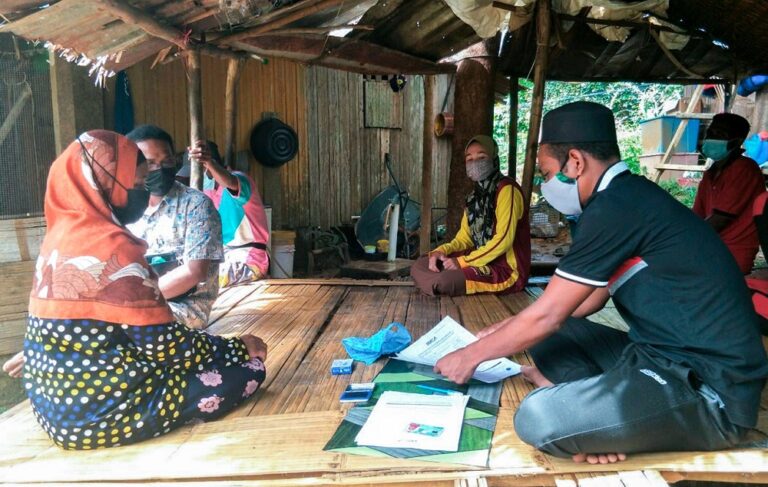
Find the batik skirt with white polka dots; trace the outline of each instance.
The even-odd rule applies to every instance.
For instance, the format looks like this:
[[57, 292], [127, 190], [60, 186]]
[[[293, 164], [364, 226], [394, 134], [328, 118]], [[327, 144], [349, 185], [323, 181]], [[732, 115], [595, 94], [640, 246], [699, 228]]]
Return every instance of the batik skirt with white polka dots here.
[[265, 367], [259, 359], [251, 360], [241, 339], [218, 337], [174, 323], [146, 326], [133, 326], [100, 321], [46, 319], [30, 316], [24, 345], [25, 355], [24, 384], [37, 419], [56, 444], [66, 449], [89, 449], [125, 445], [161, 435], [189, 421], [215, 419], [228, 412], [255, 392], [265, 379]]

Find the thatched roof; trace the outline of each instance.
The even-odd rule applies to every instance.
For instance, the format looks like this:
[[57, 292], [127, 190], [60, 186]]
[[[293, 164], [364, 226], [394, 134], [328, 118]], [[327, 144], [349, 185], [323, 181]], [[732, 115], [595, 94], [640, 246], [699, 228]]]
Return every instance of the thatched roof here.
[[[470, 26], [461, 21], [442, 0], [184, 0], [169, 2], [158, 0], [63, 0], [46, 4], [31, 0], [12, 0], [1, 3], [0, 10], [7, 20], [0, 28], [0, 32], [10, 32], [31, 40], [43, 40], [67, 54], [105, 69], [121, 69], [154, 55], [158, 61], [172, 59], [175, 52], [194, 44], [205, 47], [207, 54], [228, 56], [245, 54], [278, 57], [366, 73], [435, 73], [453, 69], [438, 62], [481, 40]], [[548, 70], [549, 79], [699, 82], [714, 77], [729, 80], [750, 73], [768, 70], [768, 59], [763, 54], [768, 46], [764, 25], [768, 19], [768, 2], [761, 0], [671, 0], [667, 20], [692, 38], [682, 50], [665, 52], [646, 22], [631, 28], [627, 42], [609, 42], [595, 33], [584, 19], [577, 20], [569, 30], [562, 26], [573, 18], [557, 17]], [[535, 51], [535, 26], [531, 22], [503, 37], [499, 67], [504, 76], [529, 77]], [[357, 24], [345, 37], [328, 36], [334, 26]]]

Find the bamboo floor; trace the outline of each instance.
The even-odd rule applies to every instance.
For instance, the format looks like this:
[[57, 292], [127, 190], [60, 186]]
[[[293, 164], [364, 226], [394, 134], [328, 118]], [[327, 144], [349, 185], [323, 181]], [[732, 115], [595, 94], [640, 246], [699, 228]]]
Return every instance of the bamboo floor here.
[[[439, 298], [424, 297], [406, 282], [335, 280], [271, 280], [226, 290], [216, 303], [208, 332], [230, 336], [253, 332], [268, 342], [267, 379], [255, 395], [225, 418], [211, 423], [186, 426], [163, 437], [135, 445], [95, 451], [66, 452], [53, 445], [36, 422], [26, 402], [0, 416], [0, 484], [74, 484], [162, 486], [166, 485], [257, 486], [331, 485], [529, 486], [548, 485], [571, 486], [657, 486], [682, 480], [703, 480], [747, 483], [768, 483], [768, 450], [755, 448], [717, 452], [683, 452], [634, 455], [615, 465], [585, 465], [544, 455], [519, 440], [512, 425], [513, 411], [532, 387], [519, 377], [508, 379], [504, 385], [499, 418], [488, 469], [419, 461], [357, 456], [321, 451], [349, 407], [339, 403], [338, 396], [349, 382], [371, 381], [382, 367], [383, 361], [368, 367], [356, 362], [352, 376], [331, 376], [329, 370], [332, 359], [346, 357], [340, 339], [349, 336], [369, 336], [393, 320], [404, 323], [416, 339], [449, 314], [474, 332], [524, 308], [539, 295], [534, 288], [516, 295]], [[592, 318], [606, 326], [623, 327], [623, 323], [611, 305]], [[764, 394], [760, 428], [768, 432], [768, 395]], [[513, 358], [522, 363], [530, 363], [525, 353]]]

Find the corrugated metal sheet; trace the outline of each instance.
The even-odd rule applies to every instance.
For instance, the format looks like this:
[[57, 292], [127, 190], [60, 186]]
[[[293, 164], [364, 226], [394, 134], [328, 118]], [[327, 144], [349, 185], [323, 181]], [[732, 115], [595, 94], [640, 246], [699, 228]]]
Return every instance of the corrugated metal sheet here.
[[[93, 60], [106, 55], [120, 53], [118, 57], [108, 62], [107, 66], [114, 69], [131, 66], [167, 47], [169, 42], [148, 35], [139, 26], [118, 20], [99, 1], [62, 0], [27, 16], [13, 21], [2, 27], [4, 32], [10, 32], [30, 40], [50, 41], [54, 44], [84, 55]], [[171, 2], [159, 0], [146, 0], [141, 2], [132, 2], [134, 6], [159, 19], [163, 23], [180, 28], [195, 30], [217, 28], [224, 21], [215, 17], [219, 12], [217, 0], [183, 0]]]
[[[713, 74], [728, 78], [745, 73], [768, 69], [768, 63], [762, 54], [768, 47], [768, 41], [763, 34], [768, 8], [767, 1], [670, 0], [669, 20], [700, 37], [676, 54], [682, 64], [701, 75], [697, 78], [685, 73], [668, 60], [644, 28], [633, 28], [629, 43], [607, 42], [578, 21], [575, 29], [565, 30], [571, 22], [558, 22], [548, 73], [551, 79], [586, 80], [684, 81], [702, 80]], [[351, 55], [368, 49], [365, 54], [375, 68], [377, 59], [386, 58], [387, 53], [382, 47], [433, 61], [454, 55], [480, 40], [472, 28], [458, 19], [444, 2], [435, 0], [381, 0], [364, 14], [359, 23], [375, 26], [373, 31], [354, 31], [347, 36], [370, 44], [351, 44], [351, 52], [345, 52], [345, 46], [340, 44], [334, 48], [336, 60], [311, 52], [301, 41], [314, 45], [318, 34], [294, 37], [292, 47], [277, 32], [242, 44], [270, 55], [290, 57], [282, 48], [303, 56], [311, 63], [338, 62], [332, 66], [354, 69], [360, 62]], [[169, 43], [147, 36], [136, 25], [128, 25], [105, 12], [101, 3], [76, 0], [63, 0], [19, 19], [12, 15], [12, 21], [0, 28], [30, 39], [44, 39], [86, 54], [91, 58], [125, 49], [118, 66], [128, 66], [157, 52]], [[259, 22], [257, 9], [234, 21], [221, 11], [218, 0], [183, 0], [172, 2], [157, 0], [134, 0], [129, 4], [154, 17], [161, 23], [179, 30], [191, 29], [197, 37], [203, 30], [212, 38], [221, 33], [232, 32]], [[535, 50], [535, 42], [531, 42], [531, 23], [507, 35], [500, 61], [501, 72], [509, 76], [528, 77]], [[316, 27], [352, 18], [359, 6], [369, 4], [361, 0], [335, 4], [280, 27]], [[277, 13], [289, 0], [279, 2]], [[722, 41], [730, 47], [726, 48], [712, 40]]]
[[[406, 89], [399, 94], [404, 98], [400, 129], [365, 128], [363, 108], [363, 76], [319, 67], [306, 67], [292, 62], [276, 60], [265, 65], [252, 61], [246, 63], [241, 77], [238, 106], [237, 151], [248, 150], [252, 175], [259, 183], [266, 203], [273, 206], [274, 226], [291, 228], [308, 225], [327, 227], [351, 221], [352, 215], [358, 215], [377, 193], [391, 183], [384, 164], [384, 153], [391, 153], [396, 176], [401, 185], [410, 191], [414, 199], [420, 200], [421, 192], [423, 100], [423, 79], [419, 76], [408, 77]], [[186, 80], [182, 64], [178, 62], [149, 69], [150, 61], [145, 61], [128, 70], [134, 101], [136, 123], [153, 123], [169, 131], [174, 138], [178, 151], [186, 147], [189, 137], [189, 121], [186, 96]], [[276, 171], [263, 168], [250, 157], [249, 144], [250, 131], [266, 112], [273, 112], [296, 130], [300, 141], [299, 153], [296, 158]], [[207, 136], [222, 146], [224, 137], [224, 92], [226, 76], [226, 61], [203, 57], [203, 108]], [[440, 139], [436, 149], [433, 180], [433, 206], [445, 206], [450, 156], [450, 139]], [[449, 75], [440, 75], [438, 80], [439, 107], [449, 84]]]

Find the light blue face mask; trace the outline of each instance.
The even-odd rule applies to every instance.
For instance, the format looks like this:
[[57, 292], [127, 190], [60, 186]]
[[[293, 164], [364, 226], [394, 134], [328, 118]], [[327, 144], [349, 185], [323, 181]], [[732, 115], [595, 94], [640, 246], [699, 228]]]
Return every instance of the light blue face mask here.
[[715, 161], [719, 161], [727, 158], [731, 151], [728, 147], [730, 140], [714, 139], [705, 139], [702, 145], [701, 152], [704, 157]]
[[569, 178], [559, 171], [555, 176], [545, 183], [541, 184], [541, 190], [542, 194], [549, 204], [561, 213], [567, 216], [578, 216], [583, 212], [579, 196], [578, 185], [575, 179]]

